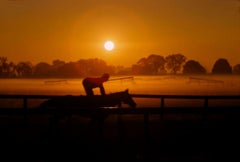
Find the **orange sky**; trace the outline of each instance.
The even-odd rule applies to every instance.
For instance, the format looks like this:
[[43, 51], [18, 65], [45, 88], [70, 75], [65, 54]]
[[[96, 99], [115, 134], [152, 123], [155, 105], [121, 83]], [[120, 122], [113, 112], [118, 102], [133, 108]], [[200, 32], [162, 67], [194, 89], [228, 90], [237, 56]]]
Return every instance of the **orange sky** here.
[[[189, 59], [194, 59], [200, 62], [204, 66], [209, 69], [219, 57], [228, 59], [232, 66], [240, 62], [240, 1], [236, 0], [131, 0], [25, 0], [0, 0], [0, 56], [6, 56], [9, 61], [30, 61], [34, 63], [45, 61], [50, 63], [56, 59], [67, 61], [76, 61], [80, 59], [95, 58], [99, 58], [105, 60], [108, 64], [117, 65], [129, 66], [136, 63], [139, 59], [153, 53], [165, 56], [176, 53], [181, 53]], [[112, 40], [115, 44], [115, 49], [109, 53], [104, 49], [103, 45], [106, 40]]]

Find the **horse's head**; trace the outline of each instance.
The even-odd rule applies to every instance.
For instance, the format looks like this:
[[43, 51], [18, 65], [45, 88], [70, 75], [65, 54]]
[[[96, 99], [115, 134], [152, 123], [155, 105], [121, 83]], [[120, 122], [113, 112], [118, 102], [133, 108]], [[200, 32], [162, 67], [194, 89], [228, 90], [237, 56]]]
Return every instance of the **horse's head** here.
[[127, 104], [133, 108], [137, 107], [136, 106], [136, 103], [135, 102], [132, 98], [132, 97], [129, 93], [128, 89], [124, 90], [126, 91], [121, 92], [122, 95], [121, 96], [122, 102], [126, 104]]

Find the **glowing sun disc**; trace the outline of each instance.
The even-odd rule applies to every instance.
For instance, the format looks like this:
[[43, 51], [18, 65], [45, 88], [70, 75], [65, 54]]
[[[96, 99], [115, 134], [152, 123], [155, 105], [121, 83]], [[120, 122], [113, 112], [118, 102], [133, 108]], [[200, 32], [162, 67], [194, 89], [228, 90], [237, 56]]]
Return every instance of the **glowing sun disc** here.
[[105, 41], [104, 47], [106, 50], [110, 51], [114, 49], [114, 43], [111, 41], [107, 41], [106, 43]]

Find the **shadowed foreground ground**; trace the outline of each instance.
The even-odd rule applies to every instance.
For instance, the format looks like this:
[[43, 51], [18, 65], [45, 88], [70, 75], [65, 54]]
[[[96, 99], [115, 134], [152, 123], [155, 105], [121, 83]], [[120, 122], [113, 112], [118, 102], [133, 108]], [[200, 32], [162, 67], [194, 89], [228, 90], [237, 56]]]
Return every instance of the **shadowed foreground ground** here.
[[[104, 160], [115, 161], [173, 161], [191, 160], [195, 161], [216, 160], [235, 160], [239, 159], [239, 146], [240, 142], [239, 137], [239, 120], [237, 116], [225, 118], [224, 114], [219, 116], [215, 116], [207, 119], [200, 116], [166, 116], [162, 121], [159, 115], [154, 115], [150, 116], [149, 131], [148, 137], [144, 132], [144, 122], [142, 115], [123, 115], [120, 117], [117, 115], [110, 116], [104, 123], [103, 136], [100, 136], [97, 125], [89, 125], [89, 119], [77, 116], [73, 116], [70, 121], [61, 120], [58, 125], [49, 126], [49, 120], [50, 116], [37, 115], [30, 117], [25, 121], [22, 116], [11, 116], [1, 115], [0, 120], [1, 136], [0, 141], [2, 150], [1, 157], [7, 161], [17, 160], [32, 161], [90, 161], [100, 161]], [[123, 127], [118, 126], [122, 121]]]

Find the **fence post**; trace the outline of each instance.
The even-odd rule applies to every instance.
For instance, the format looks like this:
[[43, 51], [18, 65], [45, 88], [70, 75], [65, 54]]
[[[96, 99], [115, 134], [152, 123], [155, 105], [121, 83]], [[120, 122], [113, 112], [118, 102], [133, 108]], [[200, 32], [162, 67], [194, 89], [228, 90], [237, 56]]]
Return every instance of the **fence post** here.
[[208, 98], [205, 98], [204, 101], [204, 108], [207, 108], [208, 106]]
[[204, 102], [203, 115], [203, 119], [205, 123], [207, 119], [207, 113], [208, 109], [207, 111], [209, 105], [208, 104], [208, 99], [209, 98], [205, 97]]
[[162, 95], [161, 100], [161, 105], [160, 109], [161, 107], [160, 119], [163, 120], [164, 106], [165, 102], [164, 104], [164, 97]]
[[23, 109], [26, 110], [27, 108], [27, 97], [25, 95], [23, 98]]
[[150, 113], [146, 112], [144, 114], [144, 130], [145, 140], [148, 141], [149, 135], [149, 114]]
[[25, 95], [23, 98], [23, 108], [24, 116], [23, 114], [24, 120], [23, 118], [24, 122], [24, 125], [27, 125], [27, 104], [28, 106], [27, 102], [27, 98]]
[[148, 112], [144, 112], [144, 156], [146, 159], [149, 153], [148, 152], [150, 145], [150, 134], [149, 130], [150, 132], [149, 127], [149, 114]]

